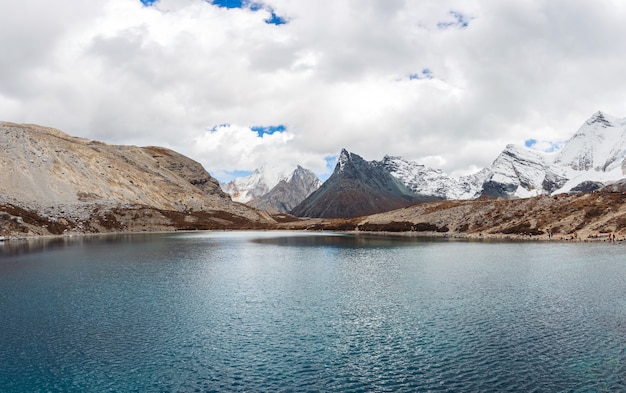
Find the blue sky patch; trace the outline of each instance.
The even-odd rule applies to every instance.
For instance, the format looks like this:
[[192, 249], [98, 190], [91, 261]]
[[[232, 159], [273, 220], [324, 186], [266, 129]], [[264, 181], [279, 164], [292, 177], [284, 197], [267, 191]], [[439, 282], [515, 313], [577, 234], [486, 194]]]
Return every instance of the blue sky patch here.
[[462, 13], [457, 11], [451, 10], [448, 14], [453, 17], [454, 21], [440, 22], [436, 25], [440, 29], [446, 29], [450, 28], [455, 27], [462, 29], [467, 28], [469, 24], [470, 18]]
[[146, 6], [150, 6], [158, 0], [140, 0], [143, 5]]
[[[219, 7], [224, 8], [230, 9], [237, 8], [248, 8], [252, 11], [257, 12], [255, 11], [265, 10], [270, 13], [270, 18], [265, 19], [265, 23], [269, 24], [278, 25], [282, 25], [288, 23], [288, 19], [280, 16], [274, 12], [272, 8], [260, 2], [256, 2], [249, 0], [212, 0], [211, 3]], [[144, 1], [156, 1], [154, 0], [141, 0]]]
[[226, 172], [228, 177], [233, 179], [236, 178], [245, 177], [250, 175], [254, 172], [252, 171], [246, 171], [240, 170], [237, 170], [233, 171], [228, 171]]
[[288, 21], [286, 18], [278, 16], [273, 10], [269, 9], [270, 13], [271, 13], [271, 17], [267, 19], [265, 19], [266, 24], [282, 25], [287, 23]]
[[326, 163], [326, 167], [328, 172], [332, 172], [337, 163], [338, 157], [340, 156], [336, 155], [331, 155], [324, 158]]
[[529, 139], [524, 142], [525, 146], [531, 149], [542, 151], [547, 153], [551, 153], [562, 149], [566, 142], [565, 141], [559, 142], [543, 141], [539, 141], [535, 139]]
[[409, 80], [416, 80], [429, 79], [433, 79], [433, 74], [431, 70], [427, 68], [425, 68], [419, 73], [410, 74], [409, 76]]
[[327, 180], [333, 172], [338, 160], [338, 155], [332, 155], [324, 157], [324, 158], [326, 165], [326, 167], [324, 173], [318, 174], [320, 173], [315, 173], [322, 182], [323, 182]]
[[252, 126], [251, 129], [252, 131], [256, 132], [259, 137], [264, 137], [262, 136], [266, 134], [270, 135], [273, 134], [277, 132], [281, 133], [286, 131], [286, 127], [283, 125], [279, 125], [275, 126]]
[[525, 141], [525, 146], [529, 148], [532, 148], [537, 142], [537, 140], [535, 139], [529, 139]]
[[244, 1], [238, 0], [213, 0], [212, 3], [213, 4], [223, 8], [230, 8], [228, 9], [235, 8], [243, 8], [244, 4]]

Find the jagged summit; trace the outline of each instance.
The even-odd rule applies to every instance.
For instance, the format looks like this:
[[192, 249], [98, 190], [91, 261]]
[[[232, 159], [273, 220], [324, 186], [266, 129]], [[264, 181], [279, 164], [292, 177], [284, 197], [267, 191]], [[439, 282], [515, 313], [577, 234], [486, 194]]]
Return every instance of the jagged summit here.
[[282, 180], [286, 180], [292, 173], [295, 169], [276, 165], [267, 164], [258, 168], [251, 174], [247, 176], [237, 178], [228, 183], [220, 183], [222, 190], [231, 196], [233, 201], [243, 203], [247, 203], [262, 196], [268, 192]]
[[322, 183], [319, 179], [313, 172], [298, 165], [294, 171], [285, 179], [280, 180], [277, 185], [265, 194], [256, 199], [249, 202], [250, 206], [265, 210], [271, 213], [287, 213], [300, 203], [309, 195], [320, 187]]
[[[352, 160], [352, 153], [348, 152], [345, 148], [343, 148], [340, 153], [338, 158], [338, 162], [337, 163], [334, 171], [344, 172], [346, 166], [349, 165]], [[357, 159], [361, 159], [361, 157], [357, 155], [356, 156]]]
[[612, 116], [608, 115], [601, 111], [598, 111], [592, 115], [585, 123], [585, 124], [589, 125], [598, 124], [603, 125], [607, 127], [611, 127], [616, 120], [618, 120], [618, 119]]
[[626, 119], [621, 119], [607, 115], [601, 112], [597, 112], [582, 125], [561, 151], [554, 162], [571, 168], [578, 171], [593, 171], [608, 172], [620, 166], [626, 157]]
[[416, 195], [388, 172], [381, 164], [375, 161], [369, 162], [358, 155], [343, 149], [340, 154], [334, 172], [322, 186], [291, 211], [295, 216], [328, 218], [345, 217], [354, 217], [392, 210], [435, 198]]
[[255, 170], [250, 176], [237, 178], [229, 183], [220, 183], [221, 189], [231, 196], [232, 200], [262, 209], [272, 213], [286, 213], [319, 187], [321, 183], [313, 172], [298, 165], [295, 169], [276, 165], [267, 164]]

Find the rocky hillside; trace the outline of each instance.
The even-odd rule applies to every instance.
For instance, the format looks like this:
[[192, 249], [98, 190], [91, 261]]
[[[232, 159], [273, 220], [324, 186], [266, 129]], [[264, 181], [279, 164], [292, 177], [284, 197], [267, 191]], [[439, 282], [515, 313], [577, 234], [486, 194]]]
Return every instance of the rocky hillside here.
[[378, 163], [365, 161], [362, 157], [343, 149], [340, 155], [333, 173], [322, 186], [291, 211], [295, 215], [301, 217], [355, 217], [387, 211], [434, 199], [433, 197], [423, 197], [415, 194], [394, 177]]
[[281, 223], [279, 227], [294, 229], [331, 230], [369, 232], [398, 232], [415, 235], [480, 238], [545, 239], [576, 239], [580, 240], [593, 239], [608, 240], [609, 234], [615, 234], [619, 240], [626, 240], [626, 193], [607, 191], [583, 194], [563, 194], [511, 200], [491, 200], [441, 201], [424, 203], [384, 213], [363, 217], [348, 219], [299, 219]]
[[[22, 217], [22, 232], [30, 230], [28, 226], [47, 225], [51, 234], [61, 231], [87, 231], [118, 230], [134, 225], [132, 217], [124, 220], [125, 211], [135, 210], [170, 213], [176, 217], [155, 222], [156, 228], [181, 228], [186, 219], [189, 228], [196, 222], [201, 227], [246, 227], [267, 225], [273, 221], [266, 215], [246, 206], [232, 202], [221, 190], [217, 181], [208, 174], [200, 164], [171, 150], [157, 147], [116, 146], [70, 136], [60, 131], [40, 126], [0, 123], [0, 144], [4, 151], [0, 158], [0, 212], [4, 212], [6, 229], [21, 221], [10, 217]], [[141, 213], [137, 213], [137, 222], [141, 221]], [[114, 224], [108, 221], [115, 220], [120, 222]], [[149, 227], [151, 220], [144, 220]]]

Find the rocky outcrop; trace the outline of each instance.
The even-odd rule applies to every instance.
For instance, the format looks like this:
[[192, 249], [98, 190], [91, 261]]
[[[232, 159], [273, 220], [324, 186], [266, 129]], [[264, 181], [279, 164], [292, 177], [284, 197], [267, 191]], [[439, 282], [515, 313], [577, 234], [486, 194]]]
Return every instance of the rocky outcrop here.
[[626, 191], [626, 179], [621, 179], [606, 186], [601, 189], [602, 192], [625, 193]]
[[570, 192], [575, 192], [586, 193], [593, 192], [602, 188], [606, 185], [605, 184], [600, 182], [588, 181], [584, 181], [571, 189]]

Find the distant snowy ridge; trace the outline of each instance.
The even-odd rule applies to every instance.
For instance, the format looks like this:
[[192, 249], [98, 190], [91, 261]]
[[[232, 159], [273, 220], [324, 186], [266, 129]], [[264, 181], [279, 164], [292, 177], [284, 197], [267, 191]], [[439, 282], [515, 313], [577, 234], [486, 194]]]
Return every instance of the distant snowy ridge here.
[[439, 169], [434, 169], [413, 161], [409, 161], [400, 157], [386, 156], [378, 163], [416, 194], [427, 195], [445, 199], [472, 199], [479, 196], [484, 182], [490, 173], [488, 170], [483, 170], [475, 174], [455, 179]]
[[264, 165], [248, 176], [237, 178], [228, 183], [220, 183], [222, 190], [229, 194], [233, 201], [247, 204], [267, 211], [271, 213], [286, 213], [303, 200], [311, 193], [319, 188], [322, 183], [313, 172], [298, 165], [295, 169], [289, 169], [272, 165]]
[[228, 183], [220, 183], [222, 190], [231, 196], [231, 199], [236, 202], [247, 203], [267, 193], [282, 180], [288, 181], [296, 169], [289, 169], [272, 165], [265, 165], [257, 169], [251, 175], [244, 177], [239, 177]]
[[[523, 198], [535, 196], [594, 189], [626, 177], [626, 119], [617, 118], [598, 111], [590, 119], [586, 121], [560, 151], [549, 153], [513, 144], [507, 145], [490, 167], [471, 175], [456, 179], [440, 170], [398, 157], [388, 155], [377, 163], [416, 194], [454, 200], [472, 199], [482, 196], [512, 198]], [[350, 157], [349, 153], [341, 153], [338, 162], [338, 169], [342, 171]]]
[[[400, 157], [387, 155], [380, 161], [371, 161], [373, 167], [384, 169], [409, 190], [418, 195], [453, 200], [475, 199], [481, 196], [511, 198], [520, 198], [569, 192], [589, 191], [617, 181], [626, 177], [626, 118], [617, 118], [597, 111], [578, 130], [560, 151], [549, 153], [513, 144], [507, 145], [490, 166], [472, 175], [456, 178], [436, 169]], [[321, 186], [319, 180], [299, 172], [297, 181], [293, 178], [297, 171], [281, 169], [274, 166], [263, 166], [249, 176], [237, 179], [227, 184], [221, 184], [223, 190], [229, 194], [234, 201], [265, 206], [271, 200], [271, 206], [291, 206], [295, 200], [291, 196], [309, 194]], [[354, 163], [363, 161], [360, 156], [343, 149], [339, 155], [335, 171], [337, 175], [353, 169]], [[269, 193], [281, 182], [288, 183]], [[298, 192], [293, 191], [288, 187], [298, 187]]]
[[316, 175], [311, 171], [299, 166], [285, 179], [281, 180], [268, 192], [261, 196], [247, 203], [252, 206], [266, 211], [272, 214], [287, 213], [300, 203], [320, 187], [322, 183]]

